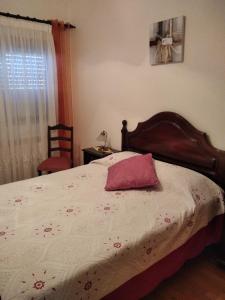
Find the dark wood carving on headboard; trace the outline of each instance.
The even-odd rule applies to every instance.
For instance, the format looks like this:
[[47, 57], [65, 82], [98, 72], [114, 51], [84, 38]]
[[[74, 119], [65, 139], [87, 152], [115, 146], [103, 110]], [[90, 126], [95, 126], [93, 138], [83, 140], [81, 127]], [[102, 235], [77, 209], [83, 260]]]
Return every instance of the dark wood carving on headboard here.
[[224, 188], [225, 188], [225, 151], [219, 150], [212, 146], [206, 133], [199, 131], [186, 120], [178, 114], [171, 112], [161, 112], [144, 122], [138, 124], [137, 128], [133, 132], [128, 132], [127, 127], [127, 121], [123, 120], [122, 137], [122, 151], [128, 150], [143, 153], [151, 152], [156, 159], [183, 166], [197, 171], [207, 176]]

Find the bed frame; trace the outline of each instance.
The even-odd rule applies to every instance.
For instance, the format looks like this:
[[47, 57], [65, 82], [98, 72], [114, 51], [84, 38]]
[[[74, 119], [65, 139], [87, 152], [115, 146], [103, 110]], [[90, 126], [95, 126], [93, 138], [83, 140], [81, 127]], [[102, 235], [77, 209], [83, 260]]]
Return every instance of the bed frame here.
[[202, 132], [197, 129], [181, 116], [173, 112], [160, 112], [146, 121], [139, 123], [134, 131], [130, 132], [127, 129], [127, 120], [122, 121], [123, 126], [122, 131], [122, 151], [133, 151], [141, 153], [146, 153], [151, 152], [154, 158], [170, 163], [182, 166], [196, 171], [203, 174], [211, 179], [224, 189], [225, 189], [225, 151], [220, 150], [213, 147], [206, 133]]

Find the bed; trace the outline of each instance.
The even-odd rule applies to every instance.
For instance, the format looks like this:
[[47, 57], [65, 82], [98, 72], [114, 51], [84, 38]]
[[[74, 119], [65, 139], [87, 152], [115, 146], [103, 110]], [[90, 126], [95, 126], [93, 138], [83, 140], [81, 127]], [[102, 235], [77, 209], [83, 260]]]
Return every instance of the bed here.
[[[156, 287], [161, 281], [175, 273], [185, 261], [199, 254], [207, 245], [219, 242], [222, 236], [224, 216], [224, 198], [223, 191], [225, 180], [225, 153], [213, 147], [205, 134], [199, 131], [179, 115], [169, 112], [163, 112], [138, 125], [134, 131], [128, 133], [127, 122], [123, 120], [122, 137], [122, 152], [94, 161], [90, 164], [53, 174], [0, 186], [0, 290], [1, 300], [19, 299], [42, 300], [61, 299], [97, 300], [123, 299], [132, 300], [139, 299]], [[161, 184], [154, 188], [137, 190], [106, 192], [104, 189], [108, 167], [123, 159], [147, 152], [153, 153], [157, 173]]]

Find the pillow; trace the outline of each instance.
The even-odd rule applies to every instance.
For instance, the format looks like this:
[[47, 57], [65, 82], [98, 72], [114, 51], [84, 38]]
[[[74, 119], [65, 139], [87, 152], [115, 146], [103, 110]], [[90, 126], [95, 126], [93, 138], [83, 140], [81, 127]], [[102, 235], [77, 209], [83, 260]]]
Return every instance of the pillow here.
[[118, 190], [141, 188], [146, 187], [153, 186], [159, 183], [154, 166], [154, 163], [152, 158], [152, 154], [148, 154], [146, 155], [137, 155], [123, 160], [113, 165], [108, 168], [108, 175], [105, 190], [109, 191]]
[[97, 164], [102, 165], [106, 167], [109, 167], [120, 161], [124, 160], [124, 159], [138, 155], [141, 155], [135, 152], [127, 151], [123, 151], [121, 152], [115, 153], [107, 156], [103, 158], [91, 161], [91, 164]]

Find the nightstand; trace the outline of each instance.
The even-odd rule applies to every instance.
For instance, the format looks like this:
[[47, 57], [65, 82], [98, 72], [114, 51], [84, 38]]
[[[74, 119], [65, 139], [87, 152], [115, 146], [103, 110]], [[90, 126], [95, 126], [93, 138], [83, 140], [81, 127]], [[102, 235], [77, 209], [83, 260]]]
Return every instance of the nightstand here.
[[111, 150], [114, 152], [110, 153], [97, 151], [95, 148], [84, 148], [86, 149], [82, 149], [83, 153], [83, 156], [84, 164], [87, 164], [94, 160], [98, 159], [103, 158], [113, 153], [115, 153], [120, 152], [120, 151], [113, 149]]

